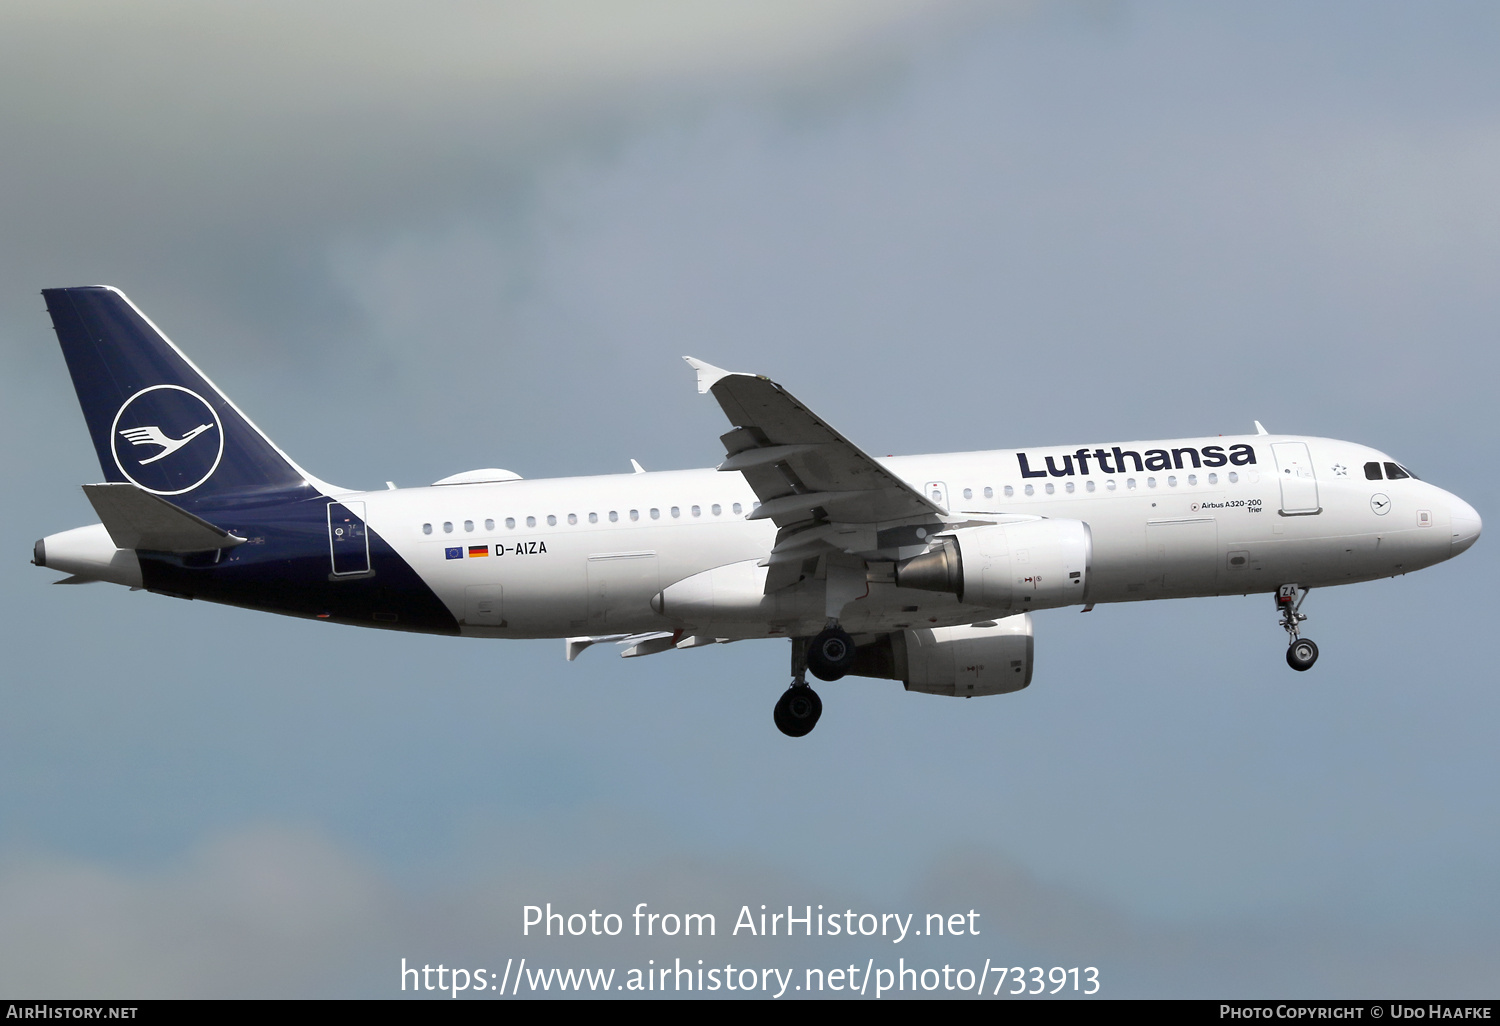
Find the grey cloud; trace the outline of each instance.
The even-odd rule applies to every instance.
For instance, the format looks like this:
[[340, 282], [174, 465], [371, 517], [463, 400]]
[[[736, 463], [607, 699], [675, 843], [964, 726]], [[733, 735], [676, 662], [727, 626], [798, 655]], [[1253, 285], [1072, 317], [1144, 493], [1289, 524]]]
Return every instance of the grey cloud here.
[[[1379, 992], [1399, 976], [1400, 992], [1483, 998], [1484, 968], [1496, 955], [1491, 938], [1418, 921], [1350, 940], [1356, 926], [1297, 908], [1242, 918], [1145, 919], [1074, 888], [1043, 880], [992, 848], [959, 845], [936, 852], [918, 870], [910, 893], [877, 897], [743, 857], [713, 856], [696, 847], [665, 856], [641, 850], [634, 837], [643, 825], [602, 809], [586, 829], [592, 843], [580, 857], [572, 827], [535, 819], [509, 823], [504, 833], [527, 843], [490, 845], [499, 835], [480, 831], [462, 865], [402, 884], [374, 870], [363, 857], [314, 830], [268, 825], [235, 829], [202, 842], [175, 864], [129, 869], [87, 860], [14, 856], [0, 863], [0, 988], [29, 996], [172, 997], [398, 997], [401, 964], [500, 969], [525, 957], [534, 969], [685, 964], [794, 967], [828, 969], [873, 958], [879, 967], [977, 968], [987, 959], [995, 966], [1096, 966], [1105, 996], [1183, 995], [1257, 997]], [[765, 937], [734, 931], [742, 906], [757, 916], [766, 912], [911, 914], [911, 931], [898, 945], [889, 938]], [[545, 925], [522, 934], [526, 905], [563, 915], [615, 912], [624, 926], [620, 937], [548, 936]], [[712, 913], [714, 937], [633, 937], [633, 912], [642, 901], [647, 912]], [[926, 937], [930, 914], [977, 926], [977, 936]]]

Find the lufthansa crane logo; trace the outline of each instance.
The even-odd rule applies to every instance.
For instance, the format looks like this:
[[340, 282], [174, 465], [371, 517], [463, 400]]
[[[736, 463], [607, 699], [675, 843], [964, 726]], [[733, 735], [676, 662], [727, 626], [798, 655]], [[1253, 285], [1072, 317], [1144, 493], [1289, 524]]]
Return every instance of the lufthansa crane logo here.
[[122, 406], [114, 418], [110, 434], [115, 464], [126, 478], [142, 488], [157, 495], [178, 495], [197, 489], [215, 473], [222, 458], [224, 445], [222, 424], [214, 407], [197, 393], [178, 385], [155, 385], [136, 392]]

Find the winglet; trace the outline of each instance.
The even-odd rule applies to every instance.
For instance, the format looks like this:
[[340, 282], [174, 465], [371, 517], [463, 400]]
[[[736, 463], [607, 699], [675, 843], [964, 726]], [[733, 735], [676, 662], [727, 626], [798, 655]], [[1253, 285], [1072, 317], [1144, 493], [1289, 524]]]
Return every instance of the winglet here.
[[697, 372], [698, 392], [706, 395], [717, 381], [734, 373], [689, 356], [683, 356], [684, 360]]
[[1269, 433], [1260, 422], [1257, 420], [1253, 422], [1258, 435], [1268, 435]]

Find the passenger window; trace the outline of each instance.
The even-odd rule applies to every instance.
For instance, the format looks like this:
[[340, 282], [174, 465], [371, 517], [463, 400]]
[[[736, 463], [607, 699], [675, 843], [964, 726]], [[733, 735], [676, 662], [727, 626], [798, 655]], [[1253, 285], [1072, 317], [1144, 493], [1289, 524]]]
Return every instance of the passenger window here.
[[453, 522], [444, 522], [443, 529], [445, 533], [452, 533], [453, 529]]
[[1071, 481], [1065, 482], [1065, 491], [1068, 493], [1073, 493], [1075, 490], [1075, 483]]
[[631, 509], [629, 512], [629, 517], [631, 521], [638, 521], [640, 516], [639, 511], [635, 509]]
[[732, 503], [732, 512], [736, 515], [742, 514], [742, 504], [738, 502]]
[[1045, 487], [1046, 493], [1050, 495], [1055, 493], [1055, 485], [1051, 482], [1046, 482]]
[[1170, 487], [1177, 487], [1177, 479], [1175, 475], [1169, 475], [1167, 482]]
[[488, 532], [494, 531], [495, 527], [495, 521], [492, 519], [485, 519], [485, 530]]
[[526, 525], [528, 528], [532, 528], [536, 527], [536, 518], [533, 516], [528, 516], [526, 519]]
[[650, 515], [651, 519], [655, 520], [660, 518], [660, 512], [659, 508], [650, 508]]
[[570, 513], [567, 517], [568, 525], [577, 525], [577, 515]]
[[1029, 483], [1025, 485], [1024, 490], [1026, 495], [1030, 496], [1035, 494], [1034, 490], [1034, 486]]
[[701, 516], [701, 507], [697, 505], [693, 505], [691, 509], [692, 516], [696, 518]]
[[467, 520], [464, 523], [464, 530], [467, 532], [472, 532], [474, 529], [474, 522]]
[[548, 515], [546, 519], [549, 526], [556, 526], [557, 522], [557, 519], [555, 515]]
[[1238, 483], [1238, 476], [1237, 472], [1230, 472], [1228, 475], [1228, 479], [1230, 483]]
[[432, 523], [424, 523], [422, 526], [422, 531], [424, 535], [432, 535]]
[[1218, 483], [1218, 478], [1216, 473], [1210, 473], [1207, 478], [1207, 480], [1210, 485], [1214, 485]]
[[1386, 475], [1388, 480], [1396, 480], [1405, 479], [1411, 476], [1405, 470], [1395, 463], [1387, 462], [1385, 464]]
[[674, 506], [670, 508], [670, 514], [672, 518], [680, 518], [680, 507]]
[[1157, 484], [1156, 480], [1153, 476], [1147, 478], [1147, 486], [1150, 488], [1155, 488]]
[[993, 498], [993, 488], [989, 486], [986, 486], [983, 491], [983, 496], [987, 499]]
[[1133, 490], [1137, 487], [1136, 482], [1134, 478], [1129, 478], [1126, 482], [1127, 490]]
[[1007, 484], [1004, 488], [1004, 495], [1007, 497], [1013, 497], [1014, 493], [1013, 486]]
[[716, 503], [711, 506], [711, 513], [715, 516], [719, 516], [722, 512], [722, 506]]
[[1187, 480], [1188, 486], [1197, 486], [1197, 475], [1193, 474], [1189, 474]]
[[1116, 483], [1114, 479], [1109, 479], [1106, 483], [1106, 489], [1111, 491], [1116, 490]]
[[611, 510], [608, 514], [608, 520], [612, 523], [617, 522], [619, 518], [619, 515], [617, 511]]
[[973, 495], [971, 488], [964, 488], [962, 493], [964, 499], [972, 499]]
[[597, 524], [599, 521], [598, 514], [595, 512], [590, 512], [588, 515], [588, 522], [591, 524]]
[[1092, 480], [1086, 481], [1086, 491], [1091, 493], [1096, 490], [1096, 483]]
[[1382, 480], [1382, 476], [1380, 463], [1376, 461], [1373, 461], [1364, 463], [1364, 471], [1366, 479], [1376, 481]]
[[508, 517], [505, 521], [505, 525], [507, 529], [514, 529], [516, 525], [516, 520], [512, 517]]

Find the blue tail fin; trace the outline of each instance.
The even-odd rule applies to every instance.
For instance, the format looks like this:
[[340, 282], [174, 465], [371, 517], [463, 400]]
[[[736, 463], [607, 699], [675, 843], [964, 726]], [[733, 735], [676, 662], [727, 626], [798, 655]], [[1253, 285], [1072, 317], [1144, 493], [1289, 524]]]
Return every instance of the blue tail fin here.
[[47, 289], [43, 293], [106, 479], [135, 484], [182, 507], [213, 507], [316, 491], [318, 485], [256, 428], [119, 290], [108, 286]]

